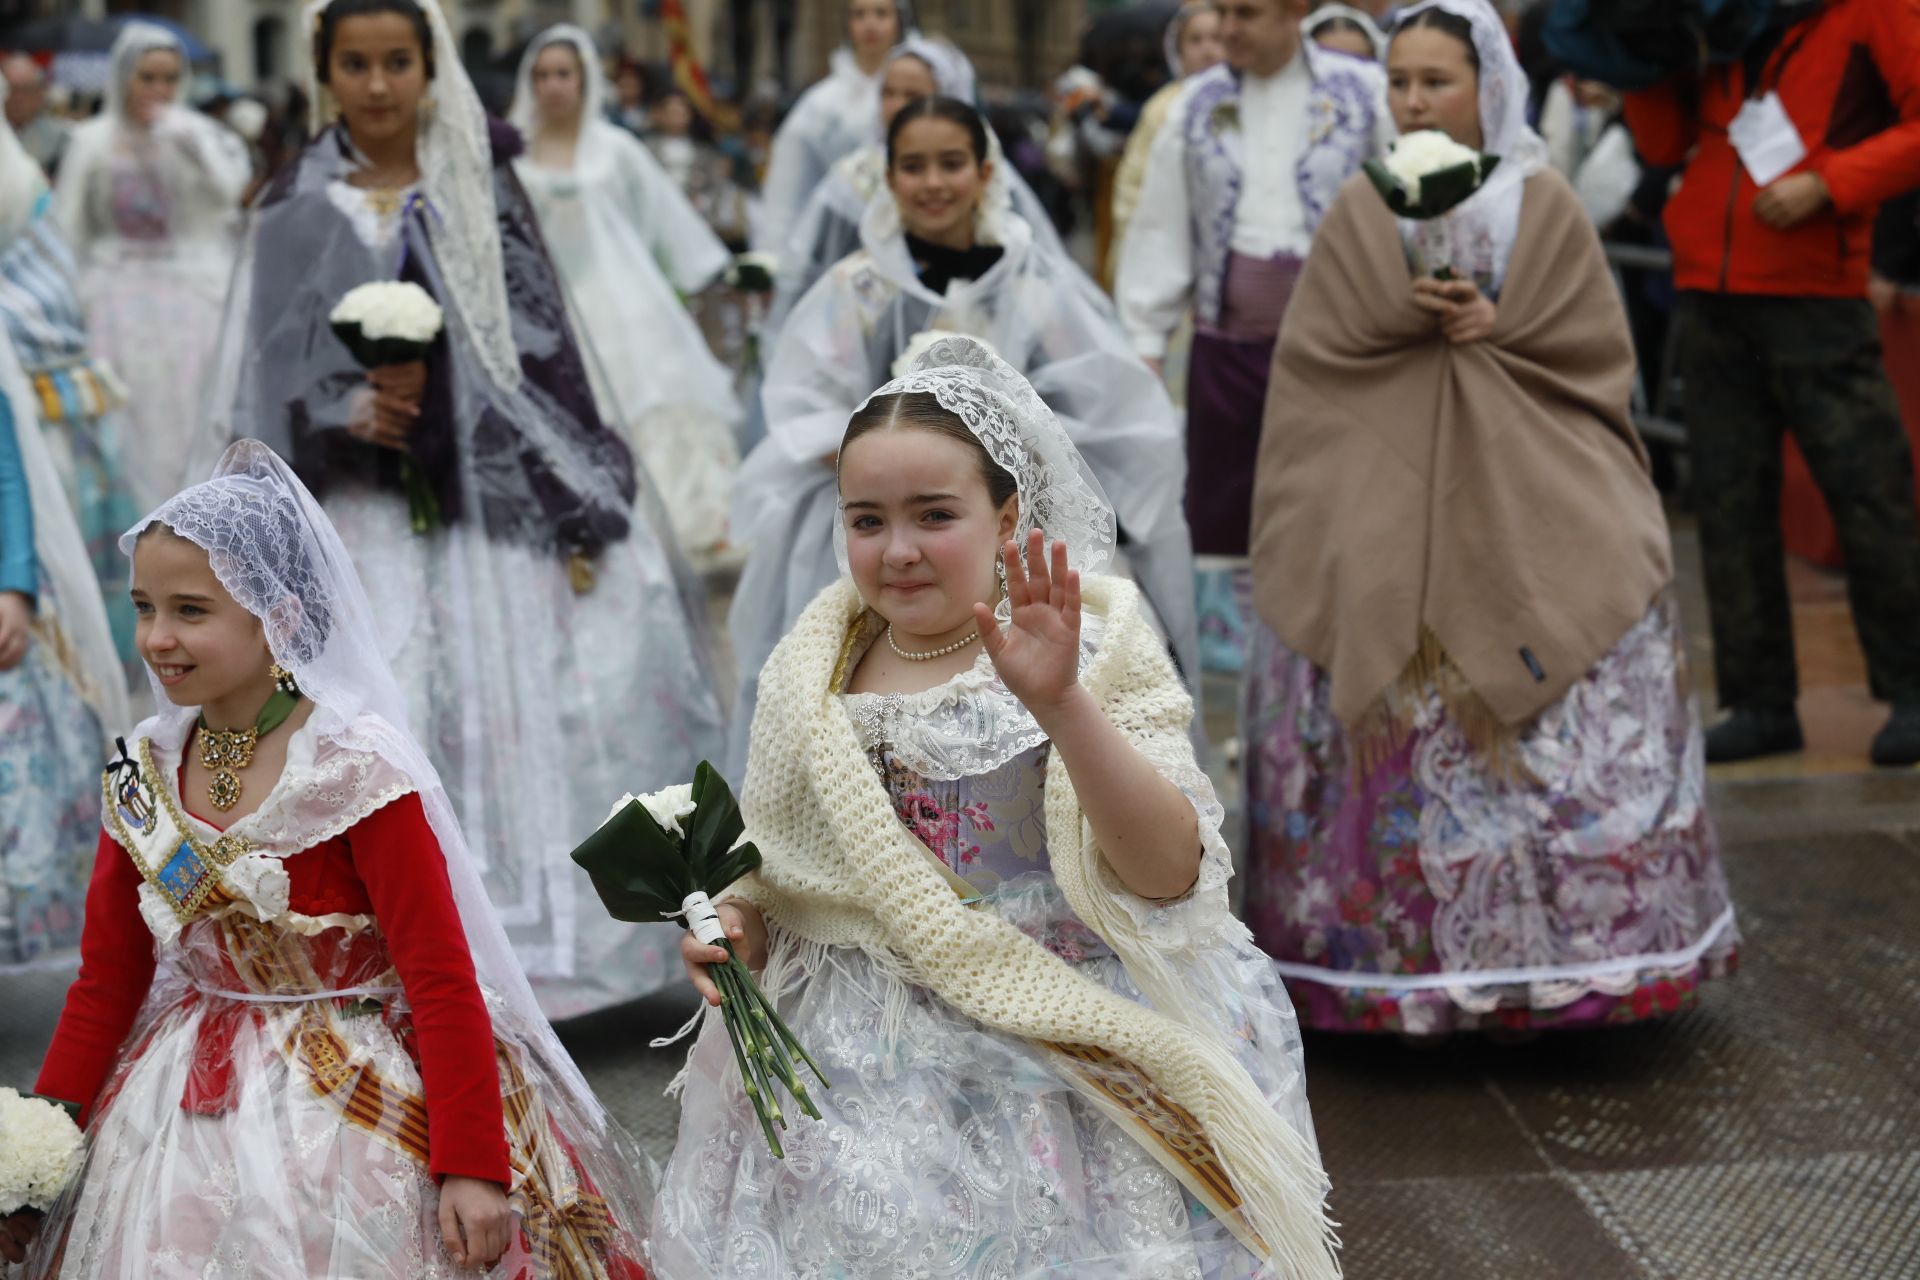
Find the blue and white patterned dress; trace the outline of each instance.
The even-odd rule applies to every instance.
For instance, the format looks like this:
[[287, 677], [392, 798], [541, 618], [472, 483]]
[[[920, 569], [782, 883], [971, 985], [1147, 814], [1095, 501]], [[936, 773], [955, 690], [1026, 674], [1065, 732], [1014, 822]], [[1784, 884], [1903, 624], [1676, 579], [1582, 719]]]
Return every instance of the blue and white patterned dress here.
[[110, 370], [91, 357], [84, 314], [79, 298], [76, 260], [43, 199], [32, 221], [11, 243], [0, 248], [0, 316], [23, 370], [33, 384], [42, 430], [101, 587], [116, 647], [130, 670], [138, 666], [133, 648], [133, 614], [128, 595], [128, 562], [117, 546], [118, 538], [139, 516], [121, 461], [122, 393]]

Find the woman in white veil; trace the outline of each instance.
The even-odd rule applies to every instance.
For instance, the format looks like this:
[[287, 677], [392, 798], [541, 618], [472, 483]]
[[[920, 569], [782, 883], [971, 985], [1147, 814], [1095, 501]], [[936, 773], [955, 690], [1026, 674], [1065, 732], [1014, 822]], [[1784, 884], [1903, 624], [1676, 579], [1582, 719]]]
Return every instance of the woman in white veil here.
[[[89, 1139], [86, 1166], [43, 1223], [28, 1274], [127, 1280], [153, 1275], [157, 1259], [196, 1272], [219, 1264], [268, 1280], [320, 1275], [437, 1275], [452, 1262], [496, 1276], [638, 1276], [647, 1209], [645, 1162], [603, 1111], [541, 1012], [491, 903], [444, 786], [407, 722], [406, 699], [382, 655], [374, 614], [345, 547], [319, 504], [279, 458], [257, 441], [239, 441], [208, 481], [181, 492], [126, 533], [158, 713], [142, 723], [109, 773], [81, 976], [71, 990], [36, 1090], [82, 1109]], [[236, 696], [266, 699], [243, 759], [222, 747], [234, 788], [223, 804], [218, 773], [202, 784], [188, 760], [208, 769], [209, 723]], [[277, 778], [256, 777], [283, 755]]]
[[[607, 795], [677, 783], [720, 748], [724, 700], [696, 584], [683, 570], [653, 486], [618, 433], [602, 423], [558, 278], [512, 165], [515, 136], [489, 124], [434, 0], [336, 0], [310, 7], [317, 136], [257, 200], [233, 291], [209, 413], [215, 443], [252, 434], [279, 450], [327, 508], [372, 595], [386, 653], [482, 867], [488, 889], [549, 1016], [562, 1019], [642, 995], [668, 979], [677, 930], [609, 920], [568, 852], [603, 819]], [[445, 330], [422, 362], [368, 376], [331, 332], [328, 314], [350, 288], [397, 277], [425, 287], [444, 307]], [[423, 520], [420, 488], [433, 495]]]
[[150, 508], [180, 488], [189, 475], [188, 455], [201, 408], [201, 387], [219, 336], [221, 306], [233, 267], [239, 203], [252, 174], [244, 142], [221, 124], [175, 101], [191, 74], [180, 38], [157, 24], [132, 20], [122, 28], [112, 48], [105, 109], [75, 130], [61, 164], [56, 210], [61, 226], [82, 267], [82, 293], [95, 350], [128, 386], [128, 431], [123, 446], [129, 480], [140, 509]]
[[1178, 419], [1159, 379], [1134, 355], [1110, 315], [1087, 300], [1071, 262], [1039, 250], [1027, 222], [994, 207], [988, 130], [975, 108], [953, 99], [919, 99], [896, 115], [888, 148], [921, 130], [946, 126], [949, 141], [977, 150], [969, 247], [958, 252], [919, 240], [921, 214], [890, 190], [870, 204], [861, 226], [862, 247], [823, 276], [795, 308], [770, 358], [763, 394], [769, 432], [744, 463], [734, 506], [736, 538], [749, 547], [749, 557], [727, 621], [742, 679], [727, 756], [734, 778], [743, 775], [757, 670], [807, 603], [837, 576], [831, 542], [836, 520], [833, 454], [849, 413], [932, 333], [949, 331], [981, 338], [1027, 379], [1061, 421], [1117, 510], [1127, 565], [1142, 585], [1187, 678], [1197, 682], [1197, 637], [1192, 606], [1190, 537], [1179, 499], [1184, 464]]
[[803, 92], [774, 134], [759, 207], [753, 217], [752, 245], [755, 251], [779, 255], [813, 194], [837, 160], [871, 141], [878, 103], [879, 81], [887, 52], [916, 28], [911, 0], [843, 0], [848, 41], [831, 55], [829, 75]]
[[540, 33], [522, 56], [510, 119], [529, 145], [514, 167], [531, 200], [576, 316], [604, 418], [619, 425], [650, 475], [664, 482], [663, 498], [679, 541], [690, 554], [711, 551], [725, 539], [727, 508], [738, 460], [733, 434], [741, 414], [729, 371], [713, 354], [680, 297], [695, 295], [718, 279], [731, 256], [642, 142], [605, 118], [605, 79], [592, 38], [581, 28], [565, 23]]

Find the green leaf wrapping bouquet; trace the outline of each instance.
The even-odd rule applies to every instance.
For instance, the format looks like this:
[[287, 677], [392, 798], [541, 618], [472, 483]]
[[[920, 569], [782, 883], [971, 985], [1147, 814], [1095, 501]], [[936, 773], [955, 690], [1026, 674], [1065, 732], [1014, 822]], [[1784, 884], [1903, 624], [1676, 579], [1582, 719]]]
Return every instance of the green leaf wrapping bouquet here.
[[797, 1069], [802, 1062], [825, 1088], [832, 1087], [735, 954], [710, 900], [762, 864], [760, 852], [744, 835], [744, 822], [730, 788], [709, 763], [702, 761], [692, 781], [643, 796], [624, 795], [604, 824], [572, 853], [572, 859], [588, 873], [605, 907], [614, 918], [641, 924], [675, 920], [704, 943], [725, 948], [729, 959], [709, 967], [722, 996], [721, 1011], [744, 1086], [774, 1156], [785, 1156], [775, 1129], [788, 1127], [773, 1086], [778, 1082], [809, 1117], [821, 1118]]
[[1440, 130], [1424, 130], [1401, 136], [1384, 159], [1369, 159], [1363, 169], [1395, 216], [1416, 222], [1419, 263], [1427, 273], [1443, 279], [1454, 278], [1451, 235], [1443, 216], [1477, 192], [1499, 163], [1499, 157], [1480, 153], [1459, 143]]

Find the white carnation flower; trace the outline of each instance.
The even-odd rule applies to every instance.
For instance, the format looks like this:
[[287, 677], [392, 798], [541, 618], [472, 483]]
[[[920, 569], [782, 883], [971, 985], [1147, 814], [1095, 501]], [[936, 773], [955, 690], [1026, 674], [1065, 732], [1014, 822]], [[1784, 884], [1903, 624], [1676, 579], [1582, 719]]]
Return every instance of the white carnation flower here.
[[0, 1217], [28, 1208], [47, 1211], [79, 1170], [83, 1158], [84, 1136], [63, 1108], [46, 1100], [22, 1096], [10, 1088], [0, 1088]]
[[664, 830], [684, 836], [685, 832], [680, 823], [680, 819], [690, 816], [697, 810], [692, 795], [692, 784], [677, 784], [643, 795], [625, 794], [613, 807], [609, 814], [609, 821], [631, 802], [639, 802]]
[[355, 287], [342, 298], [329, 317], [333, 324], [358, 324], [362, 336], [370, 340], [395, 339], [423, 344], [431, 342], [440, 332], [444, 322], [443, 310], [429, 293], [413, 282], [377, 281]]
[[1479, 164], [1479, 153], [1455, 141], [1443, 131], [1430, 129], [1403, 135], [1394, 142], [1383, 164], [1398, 182], [1412, 204], [1418, 205], [1422, 198], [1422, 182], [1426, 176], [1466, 164]]

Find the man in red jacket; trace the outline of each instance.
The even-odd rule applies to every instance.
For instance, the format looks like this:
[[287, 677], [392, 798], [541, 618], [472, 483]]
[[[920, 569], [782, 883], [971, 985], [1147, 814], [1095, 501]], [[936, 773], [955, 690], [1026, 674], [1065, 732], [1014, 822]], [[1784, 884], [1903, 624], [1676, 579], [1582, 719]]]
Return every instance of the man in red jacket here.
[[1850, 601], [1876, 697], [1893, 703], [1893, 715], [1872, 744], [1876, 764], [1920, 762], [1920, 529], [1913, 498], [1913, 461], [1884, 369], [1874, 314], [1866, 299], [1874, 215], [1881, 202], [1920, 185], [1920, 0], [1799, 0], [1781, 5], [1773, 23], [1740, 60], [1627, 98], [1626, 116], [1647, 164], [1686, 166], [1664, 216], [1674, 252], [1687, 417], [1721, 703], [1731, 714], [1706, 737], [1709, 760], [1736, 760], [1800, 748], [1797, 683], [1779, 514], [1783, 429], [1792, 430], [1834, 517], [1846, 562]]

